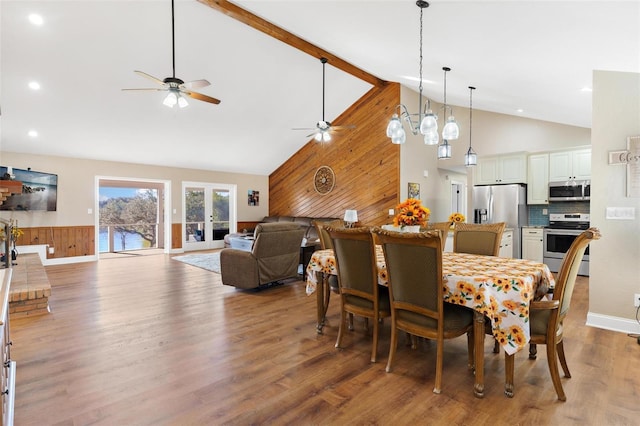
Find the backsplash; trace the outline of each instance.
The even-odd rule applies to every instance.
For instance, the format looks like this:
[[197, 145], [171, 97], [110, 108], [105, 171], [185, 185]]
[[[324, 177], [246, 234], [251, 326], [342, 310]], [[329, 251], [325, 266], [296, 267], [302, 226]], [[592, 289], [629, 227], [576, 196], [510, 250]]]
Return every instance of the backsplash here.
[[[549, 214], [580, 213], [590, 213], [590, 203], [583, 201], [573, 201], [569, 202], [554, 202], [547, 205], [528, 205], [529, 226], [549, 226]], [[548, 214], [543, 214], [544, 209], [548, 210]]]

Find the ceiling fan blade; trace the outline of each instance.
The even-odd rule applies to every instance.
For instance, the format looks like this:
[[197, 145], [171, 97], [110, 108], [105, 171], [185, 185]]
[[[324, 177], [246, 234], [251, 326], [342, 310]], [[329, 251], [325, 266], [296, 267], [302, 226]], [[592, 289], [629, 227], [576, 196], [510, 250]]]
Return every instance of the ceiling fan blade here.
[[136, 70], [134, 72], [139, 75], [146, 78], [151, 80], [159, 84], [164, 86], [165, 85], [164, 81], [144, 72]]
[[332, 125], [330, 129], [333, 130], [338, 130], [338, 131], [350, 129], [353, 129], [357, 126], [353, 125], [349, 125], [335, 126]]
[[304, 127], [306, 128], [292, 128], [292, 130], [317, 130], [314, 128]]
[[180, 92], [192, 98], [214, 104], [219, 104], [221, 101], [215, 98], [200, 93], [184, 90], [180, 90]]
[[127, 91], [164, 91], [169, 89], [163, 88], [125, 88], [120, 90]]
[[210, 82], [205, 79], [199, 79], [201, 80], [196, 80], [188, 82], [185, 82], [183, 86], [188, 89], [196, 89], [206, 87], [210, 85]]

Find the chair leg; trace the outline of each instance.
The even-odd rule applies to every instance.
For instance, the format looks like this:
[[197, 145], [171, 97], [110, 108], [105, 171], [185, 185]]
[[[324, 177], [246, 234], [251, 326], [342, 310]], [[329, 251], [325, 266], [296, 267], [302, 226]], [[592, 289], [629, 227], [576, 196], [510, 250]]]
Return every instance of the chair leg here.
[[563, 346], [563, 342], [562, 340], [556, 345], [557, 347], [557, 351], [560, 361], [565, 377], [570, 378], [571, 378], [571, 376], [566, 360]]
[[505, 390], [504, 392], [507, 397], [512, 398], [514, 395], [514, 358], [515, 358], [514, 354], [509, 354], [505, 351]]
[[494, 338], [494, 344], [493, 353], [497, 354], [500, 353], [500, 345], [497, 339]]
[[343, 309], [341, 309], [341, 318], [339, 326], [338, 334], [335, 346], [336, 348], [340, 348], [342, 344], [342, 341], [344, 330], [346, 319], [346, 311]]
[[364, 320], [364, 331], [367, 332], [369, 331], [369, 321], [367, 317], [365, 317]]
[[352, 331], [354, 330], [353, 319], [354, 317], [352, 313], [349, 313], [349, 324], [348, 328], [351, 332]]
[[413, 350], [417, 349], [417, 343], [418, 337], [415, 335], [410, 335], [411, 345], [411, 349]]
[[566, 401], [566, 397], [562, 386], [558, 368], [556, 344], [552, 341], [548, 341], [546, 347], [547, 345], [547, 355], [549, 368], [551, 375], [552, 381], [557, 394], [560, 401]]
[[443, 348], [444, 344], [443, 339], [439, 338], [438, 337], [437, 344], [436, 372], [435, 385], [433, 391], [434, 393], [439, 394], [441, 393], [442, 374], [443, 364]]
[[398, 331], [392, 319], [391, 330], [391, 337], [389, 353], [388, 360], [386, 367], [386, 371], [387, 373], [391, 372], [393, 362], [395, 355], [397, 343], [397, 339]]
[[373, 336], [372, 349], [371, 362], [374, 363], [376, 362], [377, 352], [378, 341], [379, 327], [379, 323], [378, 318], [374, 317], [373, 320]]

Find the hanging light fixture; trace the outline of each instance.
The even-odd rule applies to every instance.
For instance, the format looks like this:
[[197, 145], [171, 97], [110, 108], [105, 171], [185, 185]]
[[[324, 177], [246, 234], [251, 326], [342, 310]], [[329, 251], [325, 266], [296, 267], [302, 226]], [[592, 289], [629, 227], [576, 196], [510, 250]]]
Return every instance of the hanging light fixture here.
[[457, 123], [453, 115], [452, 107], [447, 105], [446, 96], [446, 76], [447, 72], [452, 70], [448, 67], [443, 67], [444, 75], [444, 103], [443, 107], [444, 113], [445, 118], [447, 114], [447, 108], [449, 108], [451, 114], [446, 120], [445, 126], [442, 131], [442, 138], [445, 140], [454, 140], [458, 139], [459, 135], [459, 128]]
[[476, 87], [469, 86], [470, 91], [469, 122], [469, 148], [465, 156], [465, 166], [469, 167], [470, 166], [477, 166], [477, 154], [473, 150], [471, 145], [472, 135], [472, 94]]
[[[415, 3], [420, 9], [420, 33], [419, 56], [419, 109], [417, 114], [410, 114], [405, 105], [401, 104], [396, 107], [397, 111], [390, 120], [386, 130], [386, 135], [391, 139], [394, 144], [403, 144], [406, 140], [406, 133], [402, 124], [403, 118], [408, 124], [412, 134], [417, 135], [419, 131], [424, 137], [425, 144], [430, 145], [437, 145], [438, 141], [438, 130], [437, 117], [430, 108], [430, 100], [425, 104], [424, 115], [422, 112], [422, 100], [423, 82], [422, 75], [423, 57], [422, 53], [423, 35], [423, 9], [429, 7], [428, 1], [419, 0]], [[412, 116], [417, 116], [416, 122], [412, 121]]]

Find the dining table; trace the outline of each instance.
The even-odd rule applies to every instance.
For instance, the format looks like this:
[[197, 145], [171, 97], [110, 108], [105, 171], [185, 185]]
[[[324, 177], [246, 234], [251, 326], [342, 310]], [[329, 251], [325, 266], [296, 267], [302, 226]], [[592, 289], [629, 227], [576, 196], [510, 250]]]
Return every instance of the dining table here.
[[[484, 351], [485, 319], [489, 318], [493, 336], [506, 353], [513, 354], [525, 347], [530, 340], [529, 319], [529, 301], [542, 297], [555, 286], [554, 277], [546, 264], [529, 260], [450, 252], [443, 252], [442, 259], [444, 302], [470, 307], [474, 312], [474, 363], [475, 373], [474, 394], [481, 398], [484, 394]], [[328, 283], [329, 276], [338, 274], [333, 249], [323, 249], [313, 253], [306, 269], [306, 291], [308, 295], [315, 293], [317, 298], [317, 333], [322, 334], [331, 293]], [[378, 281], [380, 285], [388, 286], [388, 276], [382, 246], [376, 245], [376, 258]]]

